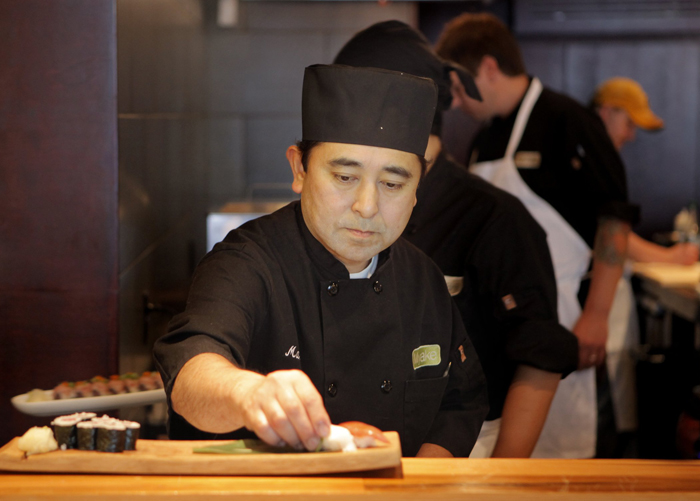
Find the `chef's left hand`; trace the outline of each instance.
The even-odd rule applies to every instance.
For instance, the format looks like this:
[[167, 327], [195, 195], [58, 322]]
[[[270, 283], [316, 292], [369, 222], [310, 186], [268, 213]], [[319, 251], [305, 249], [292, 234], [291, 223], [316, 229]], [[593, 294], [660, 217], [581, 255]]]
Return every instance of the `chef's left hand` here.
[[573, 332], [579, 340], [579, 362], [578, 369], [581, 370], [586, 368], [603, 364], [605, 359], [605, 351], [608, 333], [608, 319], [607, 315], [583, 312], [573, 329]]

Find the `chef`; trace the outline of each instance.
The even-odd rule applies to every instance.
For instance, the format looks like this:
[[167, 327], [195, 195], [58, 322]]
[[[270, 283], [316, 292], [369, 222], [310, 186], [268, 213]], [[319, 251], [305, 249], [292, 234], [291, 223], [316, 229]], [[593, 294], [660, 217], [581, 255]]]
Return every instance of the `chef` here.
[[[628, 203], [625, 173], [619, 156], [611, 143], [599, 118], [573, 100], [543, 87], [540, 81], [527, 75], [517, 43], [504, 24], [491, 14], [465, 14], [448, 23], [437, 44], [437, 54], [461, 64], [471, 71], [484, 101], [480, 102], [467, 97], [458, 79], [452, 79], [457, 105], [475, 118], [490, 122], [476, 139], [471, 157], [470, 170], [519, 198], [545, 231], [557, 281], [559, 322], [574, 332], [579, 342], [579, 369], [560, 383], [542, 433], [533, 453], [533, 457], [593, 457], [596, 451], [597, 409], [594, 365], [604, 364], [608, 316], [625, 258], [630, 225], [638, 218], [638, 209]], [[581, 281], [589, 274], [590, 290], [581, 309], [578, 297]]]
[[[616, 150], [620, 153], [624, 145], [635, 140], [637, 128], [652, 132], [663, 130], [664, 121], [651, 110], [647, 94], [639, 83], [631, 79], [623, 77], [615, 77], [605, 81], [596, 88], [590, 106], [599, 115]], [[629, 238], [629, 258], [634, 261], [643, 262], [662, 262], [688, 265], [698, 261], [698, 246], [691, 243], [679, 243], [669, 247], [664, 247], [645, 240], [632, 231]]]
[[[630, 267], [626, 267], [625, 272], [619, 282], [609, 318], [609, 332], [606, 348], [606, 365], [610, 383], [609, 394], [599, 395], [599, 419], [614, 411], [614, 424], [617, 435], [616, 440], [610, 440], [618, 449], [608, 451], [608, 455], [616, 457], [623, 455], [625, 446], [629, 443], [632, 433], [637, 427], [636, 386], [636, 357], [640, 341], [635, 300], [630, 280], [631, 274]], [[661, 131], [665, 122], [652, 111], [648, 97], [639, 83], [629, 78], [616, 77], [607, 80], [598, 86], [589, 105], [600, 117], [616, 150], [620, 152], [624, 145], [635, 140], [637, 128], [648, 131]], [[662, 262], [689, 265], [698, 260], [698, 246], [690, 243], [679, 243], [670, 247], [664, 247], [649, 241], [630, 231], [628, 245], [628, 256], [631, 261], [642, 262]]]
[[430, 78], [438, 84], [439, 98], [426, 154], [428, 170], [417, 191], [417, 202], [403, 236], [431, 256], [441, 269], [479, 356], [486, 376], [490, 410], [470, 457], [529, 457], [536, 443], [561, 376], [577, 369], [578, 349], [576, 337], [558, 323], [556, 285], [545, 234], [523, 205], [514, 197], [484, 181], [450, 159], [443, 150], [440, 137], [443, 110], [449, 108], [451, 99], [449, 71], [460, 71], [461, 80], [475, 99], [480, 97], [471, 77], [456, 66], [440, 59], [433, 51], [423, 35], [400, 21], [386, 21], [371, 26], [355, 35], [341, 50], [334, 61], [339, 64], [378, 67]]
[[169, 405], [169, 435], [176, 439], [242, 437], [246, 428], [269, 444], [287, 444], [314, 450], [332, 423], [356, 420], [399, 433], [404, 456], [468, 456], [488, 409], [483, 371], [439, 270], [425, 255], [399, 237], [409, 219], [424, 166], [424, 154], [435, 109], [437, 90], [431, 80], [384, 70], [317, 65], [305, 70], [302, 101], [302, 141], [286, 150], [294, 178], [292, 186], [302, 199], [233, 231], [202, 260], [194, 275], [186, 310], [171, 322], [168, 333], [155, 345], [155, 359], [164, 379]]

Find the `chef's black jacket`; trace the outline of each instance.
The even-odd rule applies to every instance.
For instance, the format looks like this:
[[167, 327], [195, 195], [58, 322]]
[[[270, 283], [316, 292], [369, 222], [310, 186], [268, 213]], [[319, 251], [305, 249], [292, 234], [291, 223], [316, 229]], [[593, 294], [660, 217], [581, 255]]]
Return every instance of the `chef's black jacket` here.
[[[173, 318], [168, 333], [155, 344], [155, 360], [163, 377], [168, 398], [179, 369], [193, 356], [206, 352], [219, 354], [238, 366], [264, 374], [281, 369], [303, 369], [320, 392], [333, 424], [354, 419], [400, 433], [403, 455], [415, 455], [424, 442], [440, 445], [456, 456], [469, 455], [488, 409], [484, 377], [480, 364], [448, 292], [442, 274], [428, 257], [402, 238], [380, 254], [376, 271], [370, 279], [350, 279], [347, 269], [312, 236], [303, 220], [300, 203], [294, 202], [274, 213], [250, 222], [233, 231], [204, 258], [195, 271], [185, 312]], [[223, 438], [197, 430], [169, 407], [169, 434], [176, 439]], [[425, 345], [439, 345], [440, 363], [414, 369], [413, 350]], [[242, 433], [225, 436], [240, 439]]]
[[574, 335], [558, 323], [556, 284], [545, 233], [518, 199], [470, 173], [441, 153], [419, 187], [417, 194], [418, 200], [403, 236], [431, 257], [446, 276], [464, 279], [462, 289], [453, 297], [459, 309], [467, 331], [480, 358], [487, 381], [490, 408], [487, 420], [499, 418], [517, 365], [522, 364], [565, 375], [577, 369], [578, 345]]
[[[550, 204], [593, 249], [599, 217], [607, 216], [635, 224], [639, 217], [639, 207], [629, 204], [624, 166], [608, 135], [603, 123], [594, 111], [584, 107], [569, 97], [544, 88], [533, 108], [519, 145], [516, 150], [516, 165], [522, 178], [535, 193]], [[496, 117], [477, 136], [472, 146], [471, 163], [503, 159], [520, 105], [507, 118]], [[519, 162], [517, 158], [530, 158], [529, 162]], [[533, 153], [535, 159], [539, 153], [540, 161], [533, 161]]]

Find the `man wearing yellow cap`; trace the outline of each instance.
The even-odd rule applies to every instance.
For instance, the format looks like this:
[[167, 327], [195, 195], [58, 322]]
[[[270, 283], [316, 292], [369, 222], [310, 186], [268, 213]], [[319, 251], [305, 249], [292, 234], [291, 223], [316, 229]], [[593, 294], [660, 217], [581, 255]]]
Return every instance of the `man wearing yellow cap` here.
[[[615, 427], [621, 438], [636, 429], [635, 347], [639, 344], [639, 331], [635, 306], [628, 272], [619, 281], [609, 320], [606, 363], [610, 382], [610, 396], [599, 395], [602, 415], [598, 419], [604, 419], [606, 397], [611, 399], [615, 417]], [[613, 144], [619, 152], [626, 143], [634, 141], [637, 128], [649, 131], [657, 131], [663, 128], [665, 122], [651, 110], [648, 97], [639, 83], [629, 78], [616, 77], [603, 82], [596, 90], [590, 104], [600, 117]], [[628, 256], [632, 261], [647, 262], [664, 262], [690, 265], [698, 259], [698, 247], [692, 244], [681, 243], [669, 248], [657, 245], [642, 238], [633, 232], [629, 232]], [[622, 439], [617, 446], [619, 452], [626, 442]]]
[[[637, 128], [649, 131], [657, 131], [663, 128], [665, 122], [651, 111], [648, 98], [641, 85], [632, 79], [621, 77], [615, 77], [604, 82], [596, 90], [590, 105], [597, 111], [603, 122], [613, 144], [619, 152], [625, 144], [635, 140]], [[659, 246], [648, 241], [631, 232], [629, 239], [628, 255], [633, 261], [648, 262], [665, 262], [681, 264], [690, 264], [698, 260], [698, 247], [691, 244], [678, 244], [670, 248]]]

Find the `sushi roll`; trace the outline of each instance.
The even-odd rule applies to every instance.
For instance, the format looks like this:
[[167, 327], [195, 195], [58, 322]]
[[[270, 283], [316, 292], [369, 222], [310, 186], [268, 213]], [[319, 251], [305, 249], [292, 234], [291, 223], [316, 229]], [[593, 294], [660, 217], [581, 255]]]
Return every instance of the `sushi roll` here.
[[157, 371], [151, 373], [152, 377], [154, 380], [156, 384], [157, 388], [162, 389], [164, 386], [161, 374]]
[[92, 384], [92, 392], [93, 396], [103, 396], [111, 394], [108, 384], [108, 380], [101, 376], [95, 376], [90, 381]]
[[77, 395], [74, 389], [74, 383], [65, 381], [54, 387], [53, 392], [54, 399], [64, 399], [73, 398]]
[[122, 421], [126, 428], [125, 443], [124, 450], [136, 450], [136, 443], [138, 439], [141, 425], [137, 422], [129, 421], [124, 420], [126, 421]]
[[74, 390], [77, 397], [92, 397], [93, 393], [92, 384], [86, 381], [77, 381], [74, 385]]
[[107, 385], [111, 394], [120, 394], [127, 393], [126, 387], [124, 381], [117, 375], [111, 375]]
[[77, 448], [81, 450], [95, 450], [96, 434], [95, 422], [92, 420], [87, 421], [82, 421], [76, 424]]
[[158, 385], [152, 373], [146, 370], [139, 378], [139, 383], [140, 389], [146, 391], [158, 389]]
[[139, 374], [132, 372], [124, 374], [120, 377], [124, 382], [127, 392], [132, 393], [141, 391], [139, 380]]
[[77, 423], [94, 418], [97, 414], [89, 412], [82, 412], [58, 417], [51, 422], [54, 430], [54, 434], [59, 447], [63, 450], [76, 448], [77, 444], [77, 438], [76, 427]]
[[125, 446], [126, 436], [126, 426], [120, 420], [111, 418], [101, 418], [93, 421], [97, 429], [96, 436], [95, 450], [103, 452], [123, 452]]

